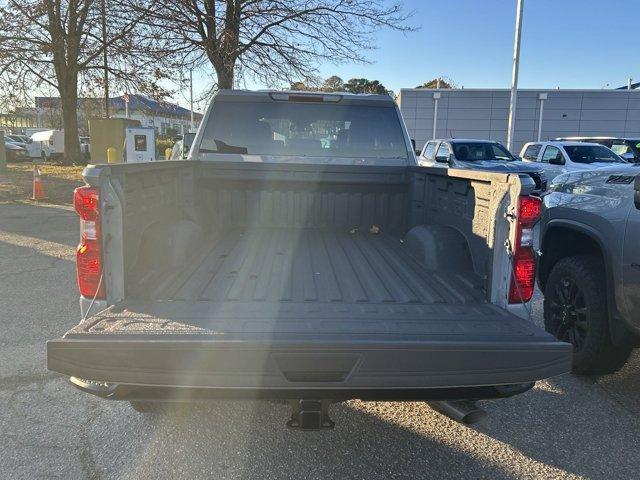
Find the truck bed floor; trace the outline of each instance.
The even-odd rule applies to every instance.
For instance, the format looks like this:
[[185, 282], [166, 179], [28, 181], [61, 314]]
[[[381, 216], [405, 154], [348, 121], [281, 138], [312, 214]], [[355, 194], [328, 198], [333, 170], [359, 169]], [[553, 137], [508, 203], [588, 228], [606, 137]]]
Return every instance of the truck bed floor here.
[[473, 273], [456, 274], [426, 270], [406, 252], [401, 240], [382, 233], [374, 234], [364, 231], [339, 232], [316, 229], [257, 229], [252, 231], [233, 230], [213, 242], [210, 249], [194, 260], [193, 264], [155, 296], [169, 299], [226, 302], [281, 302], [435, 304], [451, 304], [478, 303], [483, 297], [480, 281]]

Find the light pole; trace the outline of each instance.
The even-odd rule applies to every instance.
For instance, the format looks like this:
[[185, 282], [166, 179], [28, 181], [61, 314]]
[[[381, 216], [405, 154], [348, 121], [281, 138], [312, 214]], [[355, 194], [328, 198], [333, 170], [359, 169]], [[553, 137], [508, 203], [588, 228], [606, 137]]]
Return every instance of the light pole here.
[[513, 147], [515, 127], [515, 121], [517, 97], [517, 91], [519, 64], [522, 22], [523, 6], [524, 0], [517, 0], [517, 4], [515, 30], [514, 47], [513, 53], [512, 76], [511, 91], [508, 124], [507, 141], [507, 149], [511, 151]]
[[437, 130], [437, 124], [438, 108], [438, 104], [439, 100], [441, 97], [441, 92], [433, 92], [434, 106], [433, 119], [432, 140], [436, 140]]
[[544, 107], [544, 103], [547, 99], [548, 97], [548, 93], [544, 92], [538, 94], [538, 98], [540, 102], [539, 119], [538, 124], [537, 141], [539, 142], [541, 139], [542, 133], [543, 117]]
[[189, 133], [192, 133], [194, 131], [194, 127], [193, 96], [193, 68], [191, 68], [190, 71], [190, 126]]

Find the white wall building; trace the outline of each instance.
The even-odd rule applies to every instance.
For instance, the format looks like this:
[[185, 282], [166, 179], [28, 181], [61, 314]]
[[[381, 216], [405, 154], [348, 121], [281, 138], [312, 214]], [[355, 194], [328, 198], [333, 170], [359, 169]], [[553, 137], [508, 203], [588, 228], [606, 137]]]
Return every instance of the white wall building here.
[[[557, 137], [584, 135], [640, 137], [640, 90], [575, 90], [521, 89], [518, 91], [513, 152], [519, 152], [523, 144], [529, 141], [553, 139]], [[434, 136], [434, 117], [435, 121], [435, 138], [474, 138], [495, 140], [506, 144], [510, 89], [402, 89], [398, 97], [398, 102], [410, 134], [419, 149]]]

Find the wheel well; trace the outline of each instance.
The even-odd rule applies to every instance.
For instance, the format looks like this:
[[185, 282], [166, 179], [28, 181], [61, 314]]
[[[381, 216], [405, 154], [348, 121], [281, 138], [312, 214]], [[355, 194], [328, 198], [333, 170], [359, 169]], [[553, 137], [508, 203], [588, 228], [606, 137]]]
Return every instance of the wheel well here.
[[598, 242], [588, 235], [570, 228], [564, 227], [552, 227], [546, 232], [542, 242], [542, 255], [539, 265], [538, 279], [541, 290], [544, 290], [545, 283], [555, 264], [562, 259], [571, 256], [587, 254], [597, 256], [602, 260], [604, 266], [604, 258], [602, 250]]

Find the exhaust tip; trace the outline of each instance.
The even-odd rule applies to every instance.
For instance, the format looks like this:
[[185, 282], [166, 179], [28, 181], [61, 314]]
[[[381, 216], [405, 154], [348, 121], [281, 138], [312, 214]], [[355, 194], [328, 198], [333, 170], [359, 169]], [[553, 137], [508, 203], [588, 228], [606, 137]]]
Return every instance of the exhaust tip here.
[[484, 419], [487, 415], [486, 411], [479, 408], [475, 408], [475, 409], [470, 411], [464, 415], [462, 417], [460, 421], [465, 424], [474, 424]]
[[428, 403], [432, 409], [460, 423], [468, 425], [476, 423], [485, 418], [487, 414], [484, 410], [476, 405], [475, 402], [467, 401], [434, 401]]

